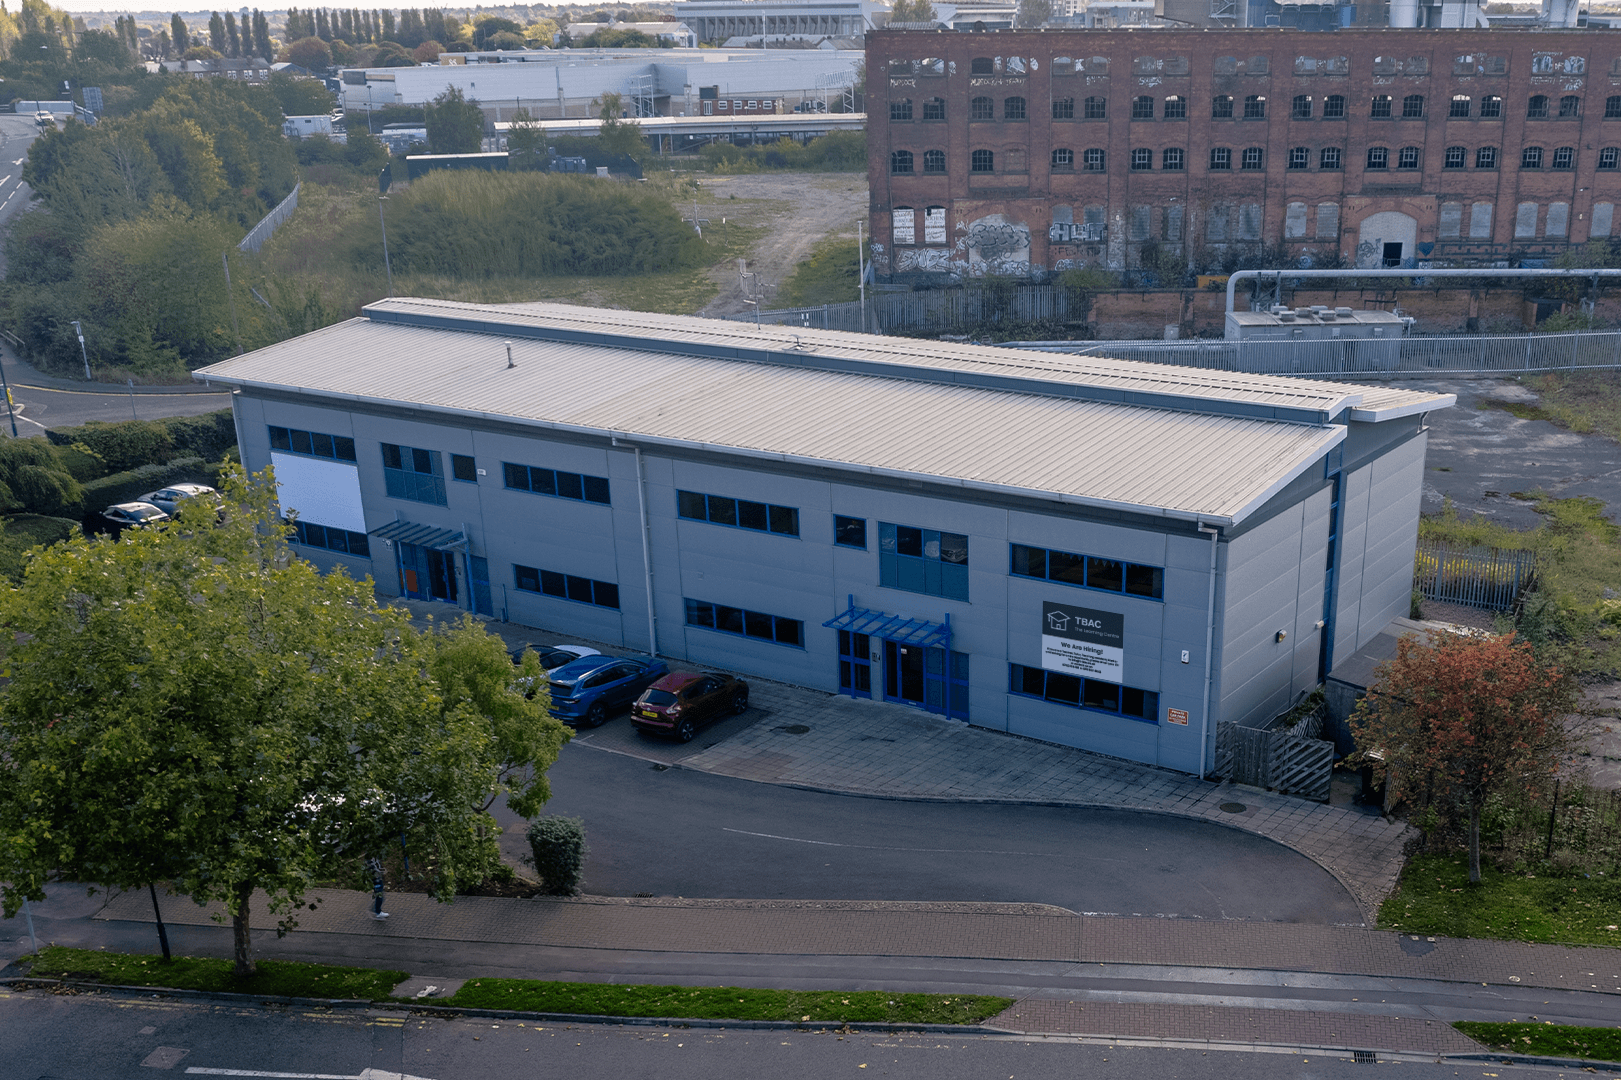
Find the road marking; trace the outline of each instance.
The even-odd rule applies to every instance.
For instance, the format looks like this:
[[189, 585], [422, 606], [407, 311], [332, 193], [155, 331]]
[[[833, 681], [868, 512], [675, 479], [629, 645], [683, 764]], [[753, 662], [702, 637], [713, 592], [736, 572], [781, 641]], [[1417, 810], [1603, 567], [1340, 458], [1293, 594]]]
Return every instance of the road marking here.
[[0, 186], [11, 180], [12, 176], [11, 174], [7, 174], [6, 176], [0, 179]]
[[428, 1079], [393, 1071], [368, 1068], [359, 1074], [325, 1074], [225, 1069], [193, 1066], [187, 1068], [186, 1074], [267, 1078], [278, 1080], [424, 1080]]
[[26, 160], [26, 156], [25, 158], [19, 158], [12, 162], [13, 165], [21, 165]]
[[812, 845], [865, 850], [923, 853], [1007, 855], [1025, 857], [1046, 857], [1063, 858], [1074, 857], [1069, 852], [1035, 852], [994, 849], [920, 848], [911, 848], [882, 845], [856, 845], [782, 836], [727, 828], [722, 829], [727, 832], [744, 835]]

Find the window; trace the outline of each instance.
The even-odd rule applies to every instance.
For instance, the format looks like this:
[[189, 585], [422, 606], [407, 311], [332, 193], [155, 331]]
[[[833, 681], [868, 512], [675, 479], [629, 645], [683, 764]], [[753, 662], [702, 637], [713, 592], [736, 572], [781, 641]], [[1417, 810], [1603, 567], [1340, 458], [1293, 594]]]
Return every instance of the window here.
[[1614, 147], [1602, 148], [1599, 154], [1597, 166], [1598, 170], [1615, 170], [1618, 166], [1618, 161], [1621, 161], [1621, 149]]
[[526, 491], [536, 494], [610, 505], [610, 486], [607, 478], [504, 462], [503, 467], [504, 484], [507, 489]]
[[1302, 170], [1309, 167], [1309, 149], [1305, 147], [1296, 147], [1289, 150], [1288, 165], [1289, 170]]
[[1051, 168], [1056, 171], [1072, 171], [1074, 166], [1074, 157], [1073, 150], [1065, 148], [1059, 148], [1051, 151]]
[[474, 483], [478, 483], [478, 477], [475, 458], [465, 455], [451, 454], [453, 480]]
[[1003, 151], [1002, 171], [1008, 173], [1020, 173], [1027, 172], [1026, 151], [1023, 147], [1013, 147]]
[[1444, 158], [1444, 169], [1461, 169], [1465, 167], [1466, 159], [1466, 148], [1459, 146], [1446, 147]]
[[971, 151], [971, 173], [992, 173], [994, 169], [994, 155], [992, 151], [982, 149]]
[[940, 206], [926, 207], [924, 213], [924, 244], [946, 244], [946, 215], [945, 208]]
[[1472, 99], [1467, 95], [1455, 95], [1451, 98], [1449, 110], [1449, 118], [1468, 118], [1470, 115]]
[[970, 62], [970, 74], [978, 75], [983, 74], [987, 75], [995, 73], [992, 58], [986, 57], [975, 57]]
[[942, 121], [946, 119], [946, 104], [943, 98], [935, 97], [924, 101], [922, 111], [922, 120], [927, 121]]
[[1621, 118], [1621, 95], [1607, 97], [1605, 106], [1604, 119], [1616, 119]]
[[1370, 170], [1380, 170], [1388, 168], [1388, 148], [1382, 147], [1372, 147], [1367, 151], [1366, 168]]
[[1231, 168], [1231, 149], [1222, 147], [1211, 148], [1209, 170], [1227, 170]]
[[381, 444], [385, 479], [385, 490], [388, 497], [441, 505], [446, 505], [446, 499], [440, 452], [391, 444]]
[[537, 593], [567, 600], [615, 609], [620, 607], [618, 588], [615, 584], [557, 572], [514, 564], [514, 583], [517, 590]]
[[974, 97], [970, 103], [970, 119], [974, 121], [988, 121], [994, 119], [994, 101], [990, 97]]
[[1162, 154], [1162, 169], [1168, 171], [1183, 171], [1185, 167], [1185, 151], [1180, 148], [1166, 148]]
[[1165, 99], [1162, 117], [1166, 120], [1179, 120], [1186, 119], [1187, 113], [1187, 103], [1185, 98], [1173, 95]]
[[721, 496], [678, 490], [678, 515], [683, 518], [750, 530], [799, 537], [799, 512], [796, 508], [773, 505]]
[[1556, 148], [1552, 157], [1552, 168], [1558, 170], [1571, 170], [1574, 165], [1574, 148], [1568, 146]]
[[1539, 207], [1537, 203], [1531, 202], [1517, 204], [1513, 233], [1515, 239], [1535, 238], [1536, 234], [1536, 227]]
[[354, 438], [273, 426], [269, 426], [268, 431], [271, 449], [311, 456], [353, 462], [357, 461]]
[[1075, 115], [1075, 103], [1073, 98], [1061, 98], [1052, 100], [1052, 119], [1065, 120], [1073, 119]]
[[804, 648], [803, 627], [802, 621], [691, 599], [684, 599], [686, 625], [794, 647]]
[[1015, 576], [1039, 578], [1064, 584], [1163, 600], [1163, 568], [1016, 544], [1010, 547], [1010, 573]]
[[1319, 168], [1325, 170], [1342, 170], [1342, 152], [1340, 148], [1334, 147], [1327, 147], [1320, 150], [1319, 161]]
[[1131, 171], [1143, 171], [1152, 169], [1153, 151], [1147, 148], [1136, 148], [1131, 151], [1130, 164]]
[[903, 99], [890, 102], [890, 118], [891, 122], [902, 121], [911, 121], [913, 117], [913, 105], [911, 99]]
[[1337, 240], [1339, 235], [1339, 205], [1335, 203], [1322, 203], [1317, 206], [1316, 230], [1315, 235], [1317, 239]]
[[1418, 147], [1404, 147], [1398, 152], [1397, 169], [1412, 170], [1419, 168], [1420, 152]]
[[923, 173], [928, 174], [942, 174], [946, 172], [946, 157], [942, 150], [928, 150], [923, 154]]
[[1021, 96], [1014, 96], [1004, 99], [1003, 118], [1007, 121], [1021, 121], [1027, 119], [1026, 100]]
[[839, 546], [858, 548], [863, 550], [867, 549], [866, 528], [866, 519], [834, 515], [834, 543]]
[[1502, 100], [1500, 96], [1494, 95], [1482, 96], [1479, 113], [1480, 118], [1500, 118], [1502, 114]]
[[1493, 169], [1497, 168], [1498, 152], [1496, 147], [1482, 147], [1477, 149], [1475, 167], [1481, 169]]
[[1264, 149], [1259, 147], [1252, 147], [1243, 149], [1241, 159], [1241, 168], [1245, 170], [1261, 170], [1264, 166]]
[[968, 597], [968, 538], [964, 535], [879, 522], [880, 586], [967, 601]]
[[1083, 151], [1083, 167], [1086, 172], [1106, 172], [1106, 158], [1104, 150], [1094, 148]]
[[1576, 95], [1566, 95], [1561, 97], [1558, 109], [1558, 117], [1562, 119], [1569, 118], [1577, 118], [1580, 114], [1580, 97]]
[[1522, 151], [1521, 169], [1541, 169], [1543, 165], [1543, 151], [1541, 147], [1525, 147]]
[[1083, 709], [1106, 712], [1152, 723], [1158, 723], [1158, 693], [1016, 664], [1009, 664], [1009, 694], [1040, 698], [1047, 701]]
[[1233, 118], [1233, 98], [1229, 95], [1218, 95], [1212, 99], [1212, 118]]
[[915, 219], [914, 210], [909, 207], [895, 207], [892, 211], [892, 233], [893, 243], [898, 246], [914, 245], [916, 241], [915, 236]]
[[1324, 119], [1343, 119], [1346, 115], [1346, 101], [1343, 95], [1329, 95], [1324, 99], [1322, 115]]
[[891, 172], [896, 175], [911, 174], [914, 170], [914, 161], [912, 152], [905, 150], [896, 150], [891, 153]]
[[1549, 117], [1549, 99], [1543, 95], [1534, 95], [1529, 99], [1526, 115], [1528, 119], [1544, 119]]
[[1301, 120], [1311, 119], [1313, 114], [1312, 109], [1312, 99], [1310, 95], [1297, 95], [1292, 99], [1291, 112], [1291, 118]]
[[361, 557], [370, 558], [368, 535], [306, 522], [301, 520], [291, 522], [294, 528], [292, 542], [303, 545]]
[[1372, 97], [1370, 114], [1371, 118], [1389, 118], [1392, 114], [1392, 98], [1388, 95], [1376, 95]]
[[1084, 104], [1084, 118], [1090, 120], [1099, 120], [1106, 119], [1106, 98], [1093, 96], [1085, 99]]
[[1403, 100], [1402, 113], [1402, 118], [1407, 119], [1424, 118], [1424, 95], [1406, 95]]
[[1259, 95], [1249, 95], [1245, 97], [1243, 115], [1245, 119], [1264, 119], [1266, 114], [1266, 97]]
[[1138, 96], [1133, 98], [1131, 110], [1131, 120], [1153, 120], [1155, 113], [1155, 102], [1152, 96]]

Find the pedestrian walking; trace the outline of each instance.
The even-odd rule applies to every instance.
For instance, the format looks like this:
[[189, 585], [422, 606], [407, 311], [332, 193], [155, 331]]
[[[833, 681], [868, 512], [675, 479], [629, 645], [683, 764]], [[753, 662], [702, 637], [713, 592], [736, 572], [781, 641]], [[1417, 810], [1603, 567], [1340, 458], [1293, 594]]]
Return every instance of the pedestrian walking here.
[[368, 860], [367, 865], [373, 875], [373, 894], [372, 917], [376, 920], [383, 920], [389, 918], [389, 913], [383, 910], [385, 885], [384, 868], [380, 859], [374, 857]]

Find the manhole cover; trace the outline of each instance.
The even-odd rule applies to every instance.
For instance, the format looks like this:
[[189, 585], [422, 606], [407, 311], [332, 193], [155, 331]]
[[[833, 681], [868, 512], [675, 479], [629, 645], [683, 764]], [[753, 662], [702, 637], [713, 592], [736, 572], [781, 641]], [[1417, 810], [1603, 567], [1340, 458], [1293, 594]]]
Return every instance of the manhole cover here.
[[1248, 809], [1245, 804], [1234, 802], [1228, 802], [1220, 804], [1219, 809], [1224, 812], [1233, 814], [1242, 813]]
[[794, 724], [792, 725], [779, 726], [774, 730], [793, 735], [802, 735], [810, 732], [811, 728], [809, 726], [801, 724]]

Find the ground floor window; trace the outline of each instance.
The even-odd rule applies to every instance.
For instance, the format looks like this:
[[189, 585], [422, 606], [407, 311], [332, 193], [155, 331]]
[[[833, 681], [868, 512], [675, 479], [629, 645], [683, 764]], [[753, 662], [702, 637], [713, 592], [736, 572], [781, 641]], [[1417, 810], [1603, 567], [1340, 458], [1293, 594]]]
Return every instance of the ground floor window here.
[[684, 599], [686, 625], [802, 648], [804, 647], [803, 621], [691, 599]]
[[620, 606], [617, 584], [592, 580], [583, 577], [514, 564], [515, 587], [521, 591], [533, 592], [568, 600], [616, 609]]
[[296, 520], [293, 542], [306, 546], [320, 548], [336, 552], [370, 558], [368, 535]]
[[1158, 720], [1158, 696], [1156, 692], [1010, 663], [1009, 693], [1017, 695], [1040, 698], [1047, 701], [1079, 708], [1115, 714], [1152, 723]]

